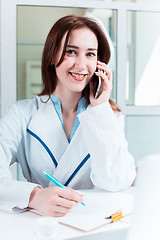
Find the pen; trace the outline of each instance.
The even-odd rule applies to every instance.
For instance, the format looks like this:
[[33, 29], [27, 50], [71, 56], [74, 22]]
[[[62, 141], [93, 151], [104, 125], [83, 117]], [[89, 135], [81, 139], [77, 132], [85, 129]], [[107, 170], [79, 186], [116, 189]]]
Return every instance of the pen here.
[[[68, 188], [61, 184], [58, 180], [48, 173], [47, 174], [44, 170], [43, 173], [45, 174], [45, 178], [46, 177], [58, 186], [60, 187], [68, 190]], [[83, 204], [82, 202], [81, 204], [85, 206], [84, 202]]]

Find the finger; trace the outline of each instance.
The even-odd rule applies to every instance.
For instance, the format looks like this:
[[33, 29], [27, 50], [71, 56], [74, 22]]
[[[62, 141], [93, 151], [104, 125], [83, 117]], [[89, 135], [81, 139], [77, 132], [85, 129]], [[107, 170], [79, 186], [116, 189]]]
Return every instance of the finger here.
[[101, 72], [95, 72], [96, 75], [101, 77], [101, 79], [102, 79], [107, 83], [112, 82], [112, 72], [110, 75], [107, 71], [107, 73], [105, 72], [99, 71]]
[[[68, 188], [69, 190], [75, 192], [81, 197], [83, 203], [83, 199], [84, 195], [70, 188]], [[93, 94], [93, 96], [94, 96], [94, 95]]]
[[51, 206], [50, 208], [44, 211], [44, 214], [48, 216], [51, 216], [56, 217], [57, 216], [58, 217], [63, 216], [70, 212], [70, 209], [69, 208], [65, 208], [60, 206], [53, 206], [55, 207]]
[[97, 61], [97, 65], [106, 66], [107, 66], [107, 64], [103, 62], [99, 61]]
[[105, 66], [101, 66], [97, 65], [97, 67], [100, 71], [105, 72], [111, 74], [112, 72], [112, 71], [107, 65]]
[[54, 207], [54, 212], [65, 214], [69, 213], [71, 209], [60, 206], [59, 207], [58, 205]]
[[101, 86], [102, 86], [101, 89], [102, 90], [101, 93], [104, 91], [111, 89], [112, 89], [112, 78], [111, 81], [108, 77], [108, 76], [101, 72], [98, 72], [96, 75], [101, 77], [102, 81], [103, 79]]
[[67, 188], [71, 191], [73, 191], [77, 193], [81, 196], [82, 196], [84, 195], [80, 193], [74, 190], [75, 189]]
[[102, 77], [100, 78], [107, 81], [108, 79], [109, 81], [108, 77], [105, 72], [99, 71], [100, 72], [95, 72], [96, 75], [100, 77]]
[[109, 66], [109, 65], [103, 62], [97, 61], [97, 68], [101, 69], [105, 68], [104, 69], [111, 71], [110, 67]]
[[57, 188], [57, 195], [66, 199], [78, 202], [82, 202], [83, 198], [79, 193], [73, 190], [71, 191], [69, 188], [65, 189], [61, 188]]
[[106, 65], [105, 66], [101, 66], [97, 65], [97, 68], [101, 71], [105, 73], [103, 74], [106, 74], [110, 79], [112, 75], [112, 72], [110, 68]]
[[71, 209], [67, 209], [60, 207], [56, 206], [58, 207], [54, 207], [53, 209], [53, 207], [49, 209], [45, 212], [44, 211], [45, 215], [55, 217], [59, 217], [64, 216], [71, 211], [69, 210]]
[[51, 216], [56, 217], [62, 217], [66, 215], [66, 213], [54, 212], [55, 213]]
[[69, 191], [68, 200], [76, 201], [77, 202], [81, 202], [79, 203], [83, 202], [83, 196], [81, 195], [77, 192], [72, 189], [71, 191], [70, 189], [69, 189], [68, 193]]
[[77, 206], [78, 202], [70, 200], [60, 197], [59, 196], [58, 204], [57, 205], [67, 208], [71, 209], [76, 206]]

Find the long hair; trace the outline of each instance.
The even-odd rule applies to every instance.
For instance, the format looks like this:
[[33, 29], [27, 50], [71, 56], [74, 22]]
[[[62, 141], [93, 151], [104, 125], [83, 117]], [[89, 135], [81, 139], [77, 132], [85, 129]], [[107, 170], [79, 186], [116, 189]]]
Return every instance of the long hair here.
[[[71, 31], [82, 28], [87, 28], [91, 30], [96, 36], [98, 41], [98, 58], [104, 63], [108, 64], [110, 57], [110, 49], [109, 44], [105, 35], [100, 26], [96, 22], [95, 20], [85, 17], [76, 16], [72, 15], [67, 16], [63, 17], [56, 22], [52, 27], [46, 39], [43, 51], [42, 58], [42, 64], [41, 68], [43, 85], [43, 89], [39, 96], [46, 95], [50, 96], [55, 89], [57, 82], [57, 78], [55, 69], [55, 65], [54, 65], [57, 54], [60, 47], [63, 36], [66, 34], [66, 37], [64, 45], [62, 54], [59, 61], [56, 66], [57, 67], [63, 62], [66, 52], [66, 48], [70, 35]], [[85, 88], [82, 93], [85, 97], [89, 104], [89, 96], [90, 92], [89, 83]], [[116, 103], [111, 100], [108, 100], [111, 106], [114, 111], [120, 111], [120, 110]], [[92, 79], [94, 80], [97, 76], [94, 74]]]

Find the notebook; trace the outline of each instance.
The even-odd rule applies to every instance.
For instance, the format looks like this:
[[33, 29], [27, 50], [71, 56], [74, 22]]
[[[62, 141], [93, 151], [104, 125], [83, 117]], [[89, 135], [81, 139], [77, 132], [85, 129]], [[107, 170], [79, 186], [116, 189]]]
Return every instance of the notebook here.
[[138, 170], [136, 182], [136, 191], [135, 200], [133, 206], [133, 213], [131, 217], [131, 222], [128, 233], [127, 240], [159, 240], [160, 238], [160, 155], [150, 155], [142, 160], [139, 165]]

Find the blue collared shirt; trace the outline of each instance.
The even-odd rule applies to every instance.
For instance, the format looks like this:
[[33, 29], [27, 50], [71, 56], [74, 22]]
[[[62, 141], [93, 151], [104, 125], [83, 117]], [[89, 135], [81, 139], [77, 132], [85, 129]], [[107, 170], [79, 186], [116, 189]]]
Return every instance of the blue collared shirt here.
[[[69, 138], [69, 142], [71, 141], [80, 123], [78, 118], [78, 114], [86, 110], [86, 109], [88, 105], [87, 101], [86, 101], [85, 97], [83, 97], [79, 100], [78, 105], [76, 116], [72, 130], [71, 134]], [[51, 94], [50, 98], [53, 103], [57, 114], [62, 125], [63, 129], [64, 129], [62, 114], [61, 103], [60, 99], [59, 99], [53, 95]]]

